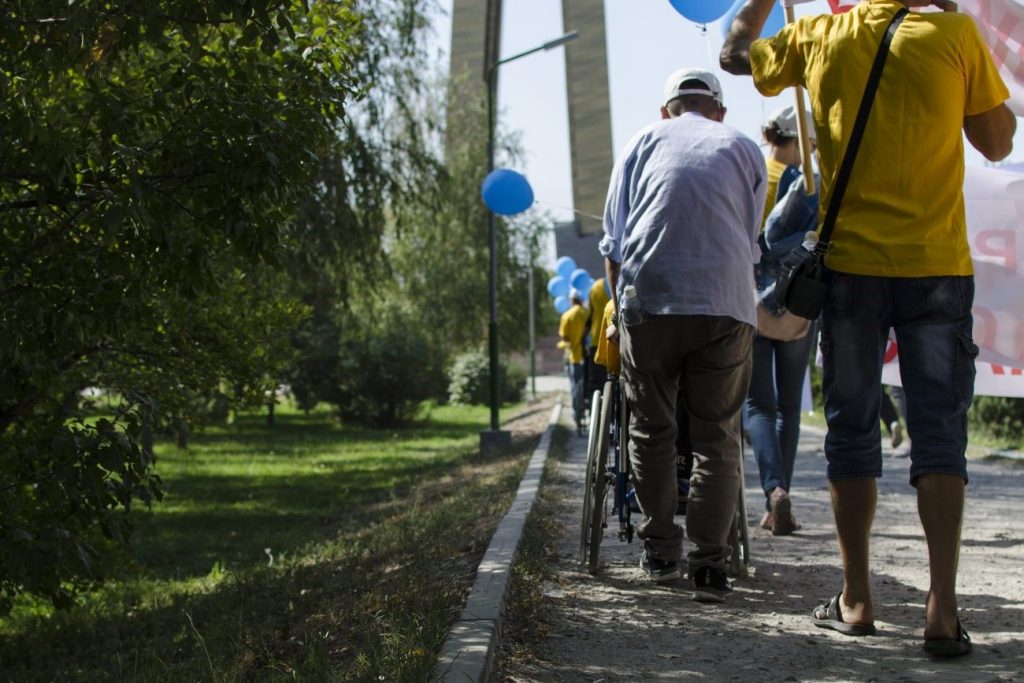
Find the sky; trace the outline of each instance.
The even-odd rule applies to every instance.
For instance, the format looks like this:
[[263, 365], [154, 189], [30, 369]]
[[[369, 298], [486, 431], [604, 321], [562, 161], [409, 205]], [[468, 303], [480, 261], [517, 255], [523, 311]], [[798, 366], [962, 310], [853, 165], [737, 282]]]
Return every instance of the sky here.
[[[765, 98], [756, 92], [749, 77], [736, 77], [720, 71], [717, 58], [723, 42], [722, 21], [699, 27], [676, 12], [667, 0], [604, 0], [611, 100], [612, 141], [615, 158], [634, 133], [658, 118], [664, 81], [676, 68], [697, 67], [710, 70], [721, 79], [727, 113], [725, 121], [760, 143], [762, 122], [776, 109], [794, 102], [791, 91], [774, 98]], [[563, 47], [535, 54], [500, 67], [498, 101], [501, 129], [518, 132], [526, 155], [520, 170], [529, 180], [536, 196], [536, 208], [549, 214], [556, 221], [572, 220], [571, 174]], [[501, 57], [509, 56], [535, 47], [573, 29], [562, 25], [561, 0], [504, 0]], [[452, 0], [439, 0], [443, 11], [434, 17], [434, 36], [439, 69], [447, 74], [450, 37]], [[826, 0], [796, 6], [796, 16], [829, 12]], [[1009, 161], [1024, 161], [1024, 130], [1019, 130]], [[983, 166], [985, 160], [965, 143], [967, 164]]]

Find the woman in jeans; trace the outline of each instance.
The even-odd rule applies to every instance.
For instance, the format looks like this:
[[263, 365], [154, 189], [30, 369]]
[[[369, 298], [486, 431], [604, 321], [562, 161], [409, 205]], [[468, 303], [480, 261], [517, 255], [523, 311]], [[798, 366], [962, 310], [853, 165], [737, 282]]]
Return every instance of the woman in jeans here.
[[[753, 365], [751, 382], [745, 406], [746, 425], [759, 469], [762, 488], [766, 497], [766, 510], [760, 524], [774, 535], [787, 535], [799, 528], [792, 511], [789, 495], [799, 435], [802, 389], [814, 334], [813, 324], [806, 335], [794, 341], [780, 341], [759, 335], [753, 341]], [[754, 272], [760, 303], [776, 316], [785, 312], [774, 300], [774, 289], [782, 258], [802, 242], [806, 232], [815, 230], [819, 195], [805, 195], [803, 187], [795, 110], [792, 106], [776, 111], [762, 129], [770, 148], [767, 163], [769, 184], [764, 229], [759, 239], [763, 254]]]

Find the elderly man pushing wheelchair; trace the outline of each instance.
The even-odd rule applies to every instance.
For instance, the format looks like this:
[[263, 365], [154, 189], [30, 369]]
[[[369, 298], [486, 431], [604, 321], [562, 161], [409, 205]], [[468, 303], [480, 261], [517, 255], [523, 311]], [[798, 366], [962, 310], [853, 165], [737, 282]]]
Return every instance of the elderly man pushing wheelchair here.
[[622, 370], [631, 411], [629, 448], [637, 497], [644, 517], [636, 532], [645, 542], [640, 564], [652, 580], [660, 582], [681, 578], [683, 530], [674, 520], [678, 500], [676, 470], [677, 400], [685, 400], [695, 457], [688, 502], [686, 532], [693, 546], [686, 557], [696, 601], [721, 602], [732, 589], [725, 573], [730, 553], [728, 534], [738, 502], [740, 457], [739, 412], [748, 388], [756, 320], [751, 265], [760, 256], [756, 241], [766, 194], [766, 170], [762, 153], [752, 140], [722, 122], [725, 115], [721, 85], [715, 75], [695, 68], [673, 72], [666, 84], [659, 120], [638, 132], [619, 157], [611, 177], [600, 247], [616, 306], [615, 325], [621, 337]]

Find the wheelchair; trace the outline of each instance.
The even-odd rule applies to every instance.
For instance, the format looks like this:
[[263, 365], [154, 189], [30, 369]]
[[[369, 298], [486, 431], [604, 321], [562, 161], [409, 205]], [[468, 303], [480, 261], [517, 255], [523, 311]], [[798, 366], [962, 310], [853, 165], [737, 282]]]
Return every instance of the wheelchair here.
[[[633, 512], [639, 512], [630, 478], [631, 470], [628, 453], [628, 433], [629, 407], [626, 399], [623, 379], [610, 374], [602, 390], [594, 392], [591, 402], [586, 466], [579, 549], [579, 560], [592, 575], [598, 571], [600, 546], [610, 518], [616, 522], [619, 541], [631, 543], [635, 533], [631, 518]], [[746, 577], [750, 554], [744, 491], [743, 442], [741, 437], [740, 486], [737, 508], [728, 538], [732, 550], [728, 570], [733, 577]], [[693, 458], [690, 453], [689, 466], [676, 467], [680, 473], [679, 484], [681, 496], [689, 490], [688, 475]], [[679, 514], [685, 514], [685, 503], [681, 498]]]

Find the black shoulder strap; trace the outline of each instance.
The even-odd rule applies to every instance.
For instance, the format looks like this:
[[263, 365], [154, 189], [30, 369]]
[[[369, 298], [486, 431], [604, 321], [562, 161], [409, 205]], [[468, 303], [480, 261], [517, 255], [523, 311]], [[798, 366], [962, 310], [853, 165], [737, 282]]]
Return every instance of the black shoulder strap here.
[[827, 249], [836, 221], [838, 213], [867, 123], [873, 102], [894, 34], [908, 12], [908, 8], [901, 8], [895, 14], [884, 35], [875, 58], [850, 138], [846, 152], [836, 178], [816, 250], [823, 254]]

